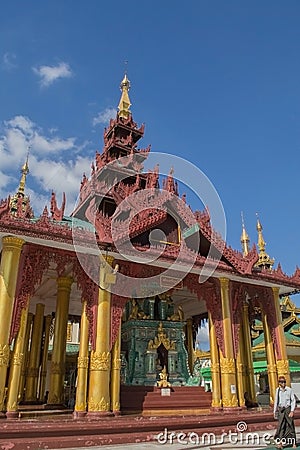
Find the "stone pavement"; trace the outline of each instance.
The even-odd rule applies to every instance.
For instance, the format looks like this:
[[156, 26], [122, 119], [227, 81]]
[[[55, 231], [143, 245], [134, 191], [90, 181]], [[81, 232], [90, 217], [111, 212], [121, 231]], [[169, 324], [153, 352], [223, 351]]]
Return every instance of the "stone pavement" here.
[[[270, 430], [254, 432], [242, 431], [238, 433], [228, 433], [227, 435], [215, 436], [213, 434], [203, 433], [201, 436], [191, 431], [189, 435], [184, 436], [179, 433], [172, 435], [172, 432], [166, 433], [162, 432], [158, 437], [158, 440], [151, 442], [144, 442], [132, 444], [126, 444], [80, 447], [65, 449], [63, 450], [121, 450], [125, 449], [130, 450], [194, 450], [198, 449], [201, 450], [221, 450], [225, 449], [238, 450], [244, 449], [253, 450], [259, 450], [263, 449], [270, 450], [276, 449], [273, 437], [276, 428]], [[300, 427], [296, 427], [298, 448], [300, 449]], [[293, 447], [287, 443], [284, 450], [288, 450]]]

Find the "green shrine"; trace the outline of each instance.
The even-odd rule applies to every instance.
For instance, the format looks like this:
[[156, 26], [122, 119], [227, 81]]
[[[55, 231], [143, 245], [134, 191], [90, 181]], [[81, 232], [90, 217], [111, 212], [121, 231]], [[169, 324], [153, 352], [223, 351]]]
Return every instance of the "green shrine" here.
[[164, 368], [167, 371], [168, 379], [172, 386], [176, 386], [185, 385], [191, 374], [188, 365], [188, 355], [185, 344], [185, 323], [181, 306], [179, 306], [177, 312], [174, 311], [174, 306], [171, 297], [167, 296], [157, 296], [154, 298], [148, 298], [140, 300], [133, 299], [127, 303], [123, 319], [122, 330], [122, 349], [121, 353], [122, 369], [122, 383], [128, 385], [137, 385], [152, 386], [156, 385], [159, 379], [159, 375]]

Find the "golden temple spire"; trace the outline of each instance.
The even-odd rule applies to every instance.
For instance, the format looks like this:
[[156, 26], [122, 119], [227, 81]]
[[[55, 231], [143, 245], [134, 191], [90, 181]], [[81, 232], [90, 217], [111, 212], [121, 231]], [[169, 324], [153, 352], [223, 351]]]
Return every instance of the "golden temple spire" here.
[[122, 92], [120, 101], [118, 107], [119, 112], [118, 113], [119, 117], [122, 117], [127, 119], [130, 115], [131, 114], [130, 109], [131, 103], [130, 101], [128, 92], [130, 88], [130, 82], [127, 77], [127, 73], [125, 71], [125, 74], [120, 86], [120, 88]]
[[241, 240], [243, 255], [244, 257], [248, 255], [249, 251], [249, 244], [250, 240], [245, 228], [243, 213], [244, 212], [241, 212], [242, 226], [242, 231]]
[[29, 197], [25, 195], [25, 190], [26, 178], [29, 172], [28, 162], [29, 154], [29, 147], [28, 149], [27, 158], [21, 169], [21, 177], [18, 189], [16, 193], [11, 197], [10, 202], [10, 211], [13, 216], [21, 217], [26, 215], [26, 216], [30, 217], [33, 213], [30, 207], [30, 201]]
[[21, 172], [22, 174], [19, 186], [17, 193], [23, 195], [24, 197], [25, 186], [26, 182], [26, 178], [29, 172], [28, 162], [29, 154], [29, 149], [31, 148], [28, 148], [28, 151], [26, 160], [23, 166], [22, 167]]
[[256, 267], [264, 268], [268, 268], [268, 269], [272, 268], [272, 267], [274, 263], [274, 259], [271, 259], [269, 255], [267, 254], [265, 250], [266, 246], [266, 242], [264, 240], [262, 232], [263, 228], [261, 224], [257, 213], [257, 218], [257, 226], [256, 226], [258, 234], [258, 242], [259, 258], [257, 264], [256, 262]]

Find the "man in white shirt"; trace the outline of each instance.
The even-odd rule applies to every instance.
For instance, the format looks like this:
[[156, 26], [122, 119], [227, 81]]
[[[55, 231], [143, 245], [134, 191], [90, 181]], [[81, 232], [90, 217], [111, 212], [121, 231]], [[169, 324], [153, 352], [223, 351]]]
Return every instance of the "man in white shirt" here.
[[274, 402], [274, 418], [278, 418], [278, 426], [274, 437], [277, 444], [277, 448], [283, 448], [283, 445], [289, 444], [293, 444], [293, 448], [296, 448], [296, 436], [294, 422], [294, 410], [296, 405], [296, 401], [295, 396], [291, 388], [286, 385], [286, 380], [284, 376], [280, 376], [278, 380], [279, 386], [276, 390]]

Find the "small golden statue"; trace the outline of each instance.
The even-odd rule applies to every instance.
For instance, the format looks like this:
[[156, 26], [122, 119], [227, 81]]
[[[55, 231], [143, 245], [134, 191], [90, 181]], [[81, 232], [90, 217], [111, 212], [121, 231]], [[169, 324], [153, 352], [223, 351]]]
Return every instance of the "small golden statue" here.
[[130, 320], [133, 319], [133, 320], [137, 319], [138, 315], [138, 305], [135, 299], [133, 298], [131, 301], [131, 312], [128, 319]]
[[165, 365], [162, 371], [159, 375], [160, 379], [161, 380], [157, 381], [157, 386], [161, 388], [164, 388], [171, 387], [171, 386], [170, 382], [167, 381], [168, 375], [167, 370], [166, 372], [166, 367]]
[[167, 318], [167, 320], [172, 321], [184, 321], [184, 314], [183, 309], [181, 305], [179, 305], [178, 308], [177, 313], [175, 313]]
[[128, 320], [147, 319], [151, 316], [145, 314], [144, 311], [139, 311], [139, 305], [137, 301], [133, 298], [131, 302], [131, 312], [128, 318]]

